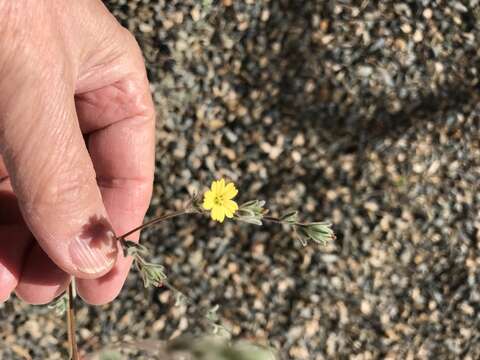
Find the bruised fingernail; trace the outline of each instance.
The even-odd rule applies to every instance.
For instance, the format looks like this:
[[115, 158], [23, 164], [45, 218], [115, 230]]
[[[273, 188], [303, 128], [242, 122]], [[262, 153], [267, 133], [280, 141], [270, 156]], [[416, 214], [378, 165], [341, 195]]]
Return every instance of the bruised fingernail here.
[[85, 226], [81, 234], [73, 240], [70, 246], [70, 253], [72, 261], [77, 270], [89, 277], [94, 276], [101, 276], [110, 270], [116, 260], [118, 251], [116, 242], [116, 238], [107, 221], [105, 220], [98, 220], [92, 222]]

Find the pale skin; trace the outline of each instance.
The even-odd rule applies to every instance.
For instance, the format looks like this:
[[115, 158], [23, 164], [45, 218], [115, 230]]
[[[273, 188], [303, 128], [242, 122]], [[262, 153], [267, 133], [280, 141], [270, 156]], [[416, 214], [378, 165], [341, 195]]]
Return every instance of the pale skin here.
[[[141, 223], [151, 198], [154, 168], [155, 114], [141, 52], [133, 36], [119, 24], [99, 0], [66, 1], [56, 0], [0, 1], [0, 302], [7, 300], [12, 293], [32, 304], [48, 303], [65, 290], [72, 276], [76, 276], [78, 293], [89, 304], [102, 304], [113, 300], [120, 291], [130, 267], [130, 259], [123, 257], [114, 236], [123, 234]], [[138, 234], [128, 239], [138, 241]]]

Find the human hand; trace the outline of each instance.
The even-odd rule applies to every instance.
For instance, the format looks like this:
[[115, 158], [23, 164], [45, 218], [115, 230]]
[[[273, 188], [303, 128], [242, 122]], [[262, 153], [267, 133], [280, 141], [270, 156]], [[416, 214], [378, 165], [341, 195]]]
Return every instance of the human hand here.
[[77, 277], [78, 294], [90, 304], [101, 304], [113, 300], [121, 289], [130, 267], [130, 260], [123, 256], [112, 231], [119, 235], [141, 223], [151, 198], [154, 167], [155, 117], [142, 55], [132, 35], [119, 24], [99, 0], [60, 1], [20, 0], [0, 2], [0, 302], [6, 300], [12, 291], [28, 303], [39, 304], [49, 302], [69, 285], [71, 275]]

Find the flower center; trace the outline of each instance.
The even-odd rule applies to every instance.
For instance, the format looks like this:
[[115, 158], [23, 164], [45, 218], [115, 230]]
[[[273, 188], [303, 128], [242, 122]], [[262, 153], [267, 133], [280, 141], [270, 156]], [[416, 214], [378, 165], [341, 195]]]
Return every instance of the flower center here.
[[214, 199], [214, 204], [218, 206], [223, 206], [224, 202], [224, 198], [223, 194], [219, 195], [216, 195]]

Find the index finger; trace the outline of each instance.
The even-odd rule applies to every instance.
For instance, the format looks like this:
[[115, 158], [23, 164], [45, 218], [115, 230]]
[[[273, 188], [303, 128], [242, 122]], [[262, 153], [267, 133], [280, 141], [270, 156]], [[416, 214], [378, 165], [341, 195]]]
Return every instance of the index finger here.
[[[113, 76], [110, 83], [100, 88], [76, 95], [77, 112], [82, 129], [88, 134], [87, 144], [97, 177], [97, 181], [106, 209], [115, 232], [118, 236], [141, 224], [149, 204], [153, 185], [155, 146], [155, 113], [145, 69], [141, 55], [137, 47], [134, 57], [120, 64], [120, 75], [118, 79]], [[119, 293], [129, 271], [131, 260], [124, 257], [120, 250], [116, 264], [110, 272], [101, 278], [89, 280], [77, 280], [78, 291], [84, 300], [92, 304], [102, 304], [113, 300]], [[138, 233], [129, 239], [138, 241]], [[130, 57], [133, 52], [128, 51]]]

